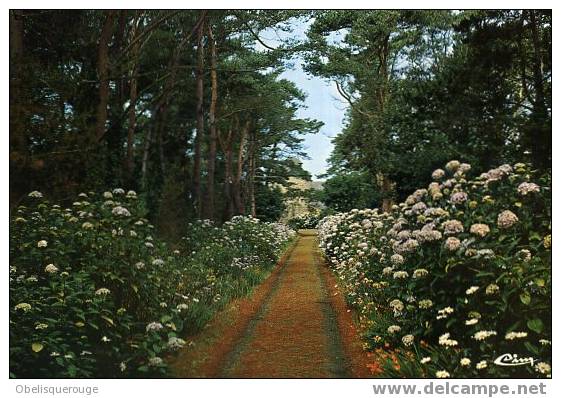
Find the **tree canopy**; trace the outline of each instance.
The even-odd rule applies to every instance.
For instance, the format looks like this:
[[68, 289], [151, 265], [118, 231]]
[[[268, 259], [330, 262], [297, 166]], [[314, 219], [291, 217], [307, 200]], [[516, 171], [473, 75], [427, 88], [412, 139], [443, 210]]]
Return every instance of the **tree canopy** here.
[[[154, 215], [172, 205], [177, 215], [225, 220], [236, 214], [266, 214], [259, 201], [280, 185], [287, 185], [289, 176], [306, 175], [300, 164], [289, 159], [306, 157], [303, 138], [320, 130], [322, 122], [297, 116], [307, 100], [303, 90], [281, 76], [299, 56], [306, 72], [335, 83], [340, 95], [349, 104], [343, 129], [335, 138], [327, 177], [338, 178], [326, 186], [333, 188], [357, 179], [372, 184], [370, 201], [386, 207], [426, 181], [430, 171], [450, 158], [460, 158], [482, 171], [507, 161], [529, 161], [542, 170], [551, 166], [551, 12], [547, 10], [416, 10], [312, 10], [10, 10], [10, 202], [13, 207], [29, 191], [37, 188], [62, 201], [80, 191], [108, 186], [124, 186], [142, 191]], [[261, 32], [275, 30], [290, 33], [297, 24], [309, 26], [305, 38], [296, 37], [267, 43]]]
[[431, 170], [450, 159], [459, 158], [471, 163], [481, 172], [502, 163], [512, 161], [531, 161], [536, 168], [549, 168], [551, 163], [551, 13], [546, 10], [454, 11], [441, 10], [429, 11], [394, 10], [346, 11], [317, 11], [308, 35], [306, 68], [309, 72], [335, 82], [340, 94], [349, 104], [346, 123], [342, 132], [334, 138], [335, 149], [330, 159], [330, 174], [335, 176], [351, 170], [369, 173], [372, 183], [377, 183], [387, 204], [394, 198], [403, 198], [417, 186], [426, 183]]
[[303, 135], [317, 132], [322, 122], [298, 117], [298, 109], [304, 106], [306, 96], [294, 83], [280, 77], [291, 55], [289, 40], [275, 48], [263, 48], [259, 34], [265, 29], [290, 30], [287, 20], [300, 14], [292, 11], [121, 10], [11, 10], [10, 15], [11, 43], [10, 164], [11, 170], [10, 203], [17, 204], [25, 193], [36, 189], [63, 200], [81, 191], [109, 186], [123, 186], [143, 192], [153, 213], [172, 205], [178, 215], [224, 220], [236, 214], [257, 214], [256, 190], [287, 184], [288, 175], [303, 174], [303, 170], [287, 160], [295, 156], [305, 156], [302, 145]]

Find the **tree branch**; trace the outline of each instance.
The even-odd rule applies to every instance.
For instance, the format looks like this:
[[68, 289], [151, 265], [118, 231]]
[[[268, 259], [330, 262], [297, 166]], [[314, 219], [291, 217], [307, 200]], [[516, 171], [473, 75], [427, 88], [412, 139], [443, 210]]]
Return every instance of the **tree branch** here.
[[372, 118], [373, 116], [361, 110], [357, 107], [352, 99], [351, 95], [345, 91], [338, 81], [335, 80], [336, 87], [339, 94], [347, 101], [350, 106], [360, 114], [368, 118]]

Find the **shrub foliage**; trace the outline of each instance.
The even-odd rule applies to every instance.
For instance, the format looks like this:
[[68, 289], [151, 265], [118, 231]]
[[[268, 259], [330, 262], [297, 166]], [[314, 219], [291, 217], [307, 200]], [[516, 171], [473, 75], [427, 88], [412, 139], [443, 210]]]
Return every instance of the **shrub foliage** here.
[[26, 203], [16, 210], [10, 222], [10, 377], [124, 377], [161, 375], [166, 373], [165, 355], [184, 346], [183, 336], [199, 330], [214, 313], [232, 298], [246, 293], [268, 273], [295, 232], [280, 224], [264, 223], [250, 217], [235, 217], [221, 226], [215, 226], [211, 221], [201, 221], [190, 225], [186, 235], [177, 247], [171, 247], [154, 236], [154, 228], [145, 217], [143, 202], [134, 192], [116, 189], [99, 195], [82, 193], [69, 209], [50, 203], [38, 192], [30, 193]]
[[[551, 371], [551, 180], [550, 174], [537, 176], [527, 164], [505, 165], [469, 179], [470, 165], [451, 160], [443, 169], [434, 170], [432, 183], [425, 189], [419, 189], [388, 213], [381, 213], [376, 209], [356, 210], [327, 217], [319, 223], [320, 244], [327, 258], [341, 280], [350, 303], [356, 307], [367, 349], [392, 348], [407, 353], [398, 355], [402, 362], [399, 368], [409, 376], [424, 377], [524, 377], [549, 376]], [[535, 359], [531, 364], [511, 367], [495, 365], [495, 360], [503, 354]], [[396, 373], [394, 362], [388, 361], [386, 375]]]

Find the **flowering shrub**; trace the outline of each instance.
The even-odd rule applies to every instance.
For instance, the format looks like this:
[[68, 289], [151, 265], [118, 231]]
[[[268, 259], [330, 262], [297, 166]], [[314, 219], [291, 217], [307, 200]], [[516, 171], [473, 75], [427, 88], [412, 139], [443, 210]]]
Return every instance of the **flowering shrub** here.
[[180, 245], [181, 252], [189, 254], [188, 273], [184, 273], [183, 285], [191, 287], [187, 297], [193, 297], [190, 309], [185, 315], [186, 321], [194, 331], [201, 328], [212, 316], [216, 309], [221, 307], [233, 297], [248, 293], [252, 286], [262, 281], [267, 272], [284, 251], [288, 242], [296, 235], [295, 231], [280, 223], [265, 223], [256, 218], [240, 216], [235, 216], [219, 228], [208, 219], [189, 224], [187, 232]]
[[[550, 174], [538, 178], [526, 164], [504, 165], [474, 178], [468, 178], [470, 165], [452, 161], [443, 169], [434, 170], [432, 183], [425, 189], [419, 189], [388, 213], [382, 213], [375, 209], [355, 210], [324, 218], [319, 225], [320, 246], [342, 282], [349, 302], [356, 307], [367, 349], [376, 351], [383, 347], [407, 352], [399, 355], [401, 366], [388, 362], [386, 372], [415, 377], [541, 377], [551, 375], [551, 223]], [[534, 357], [533, 363], [522, 366], [499, 366], [493, 362], [504, 354], [525, 358]]]
[[81, 194], [69, 209], [45, 201], [40, 192], [30, 192], [27, 204], [18, 208], [10, 221], [10, 377], [105, 377], [165, 374], [166, 369], [165, 358], [167, 354], [184, 346], [185, 342], [180, 336], [195, 332], [205, 324], [211, 316], [231, 298], [245, 293], [263, 278], [278, 258], [294, 232], [281, 225], [262, 223], [255, 219], [236, 217], [221, 227], [215, 227], [203, 221], [190, 229], [191, 238], [185, 238], [179, 248], [174, 249], [154, 237], [154, 228], [146, 218], [142, 202], [134, 192], [116, 189], [111, 192]]

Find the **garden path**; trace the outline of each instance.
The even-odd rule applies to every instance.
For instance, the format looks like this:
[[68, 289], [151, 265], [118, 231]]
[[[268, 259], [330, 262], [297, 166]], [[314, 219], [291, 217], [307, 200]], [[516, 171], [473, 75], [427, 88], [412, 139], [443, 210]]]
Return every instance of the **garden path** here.
[[[188, 354], [189, 348], [179, 355], [175, 365], [176, 374], [181, 377], [266, 378], [331, 378], [368, 377], [370, 373], [367, 368], [368, 359], [361, 347], [360, 340], [353, 324], [351, 313], [347, 308], [342, 294], [338, 291], [336, 280], [319, 255], [316, 233], [311, 231], [302, 231], [298, 240], [289, 253], [280, 263], [268, 279], [254, 291], [252, 297], [234, 304], [208, 328], [210, 336], [204, 337], [207, 347]], [[192, 365], [200, 369], [195, 372], [190, 371]]]

